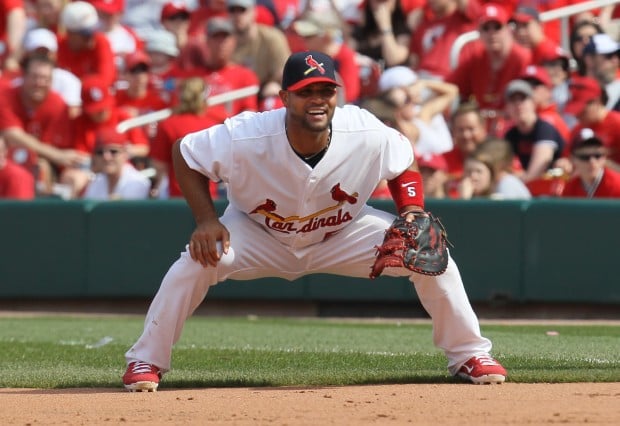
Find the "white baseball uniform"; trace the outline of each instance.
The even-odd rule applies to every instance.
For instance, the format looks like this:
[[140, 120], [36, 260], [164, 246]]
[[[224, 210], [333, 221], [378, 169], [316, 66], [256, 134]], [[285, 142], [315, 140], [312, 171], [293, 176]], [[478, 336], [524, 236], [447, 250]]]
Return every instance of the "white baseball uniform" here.
[[[230, 232], [230, 250], [215, 267], [205, 267], [192, 260], [187, 248], [169, 270], [147, 313], [143, 335], [126, 353], [127, 362], [143, 361], [157, 366], [164, 372], [170, 369], [171, 349], [179, 338], [185, 321], [204, 299], [210, 286], [227, 279], [243, 280], [267, 277], [279, 277], [292, 280], [313, 272], [367, 278], [375, 258], [375, 246], [382, 243], [385, 231], [395, 219], [393, 215], [365, 204], [381, 179], [395, 179], [414, 162], [411, 143], [397, 131], [385, 125], [368, 112], [352, 105], [336, 109], [332, 123], [331, 142], [323, 158], [313, 169], [293, 151], [286, 136], [284, 108], [261, 113], [245, 113], [227, 120], [224, 124], [187, 135], [181, 143], [181, 153], [190, 167], [214, 180], [221, 180], [227, 183], [229, 205], [220, 220]], [[446, 272], [439, 276], [420, 275], [404, 268], [385, 268], [383, 275], [409, 276], [424, 307], [432, 318], [435, 345], [444, 350], [448, 360], [448, 369], [453, 375], [471, 356], [486, 354], [491, 350], [491, 341], [481, 336], [477, 318], [470, 305], [456, 265], [451, 258]]]

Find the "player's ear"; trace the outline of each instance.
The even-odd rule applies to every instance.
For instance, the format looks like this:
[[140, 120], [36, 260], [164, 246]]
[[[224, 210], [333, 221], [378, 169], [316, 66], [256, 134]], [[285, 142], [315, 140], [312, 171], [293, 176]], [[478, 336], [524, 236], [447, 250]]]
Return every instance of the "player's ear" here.
[[279, 92], [279, 96], [282, 102], [285, 107], [288, 107], [288, 100], [289, 92], [285, 90], [280, 90]]

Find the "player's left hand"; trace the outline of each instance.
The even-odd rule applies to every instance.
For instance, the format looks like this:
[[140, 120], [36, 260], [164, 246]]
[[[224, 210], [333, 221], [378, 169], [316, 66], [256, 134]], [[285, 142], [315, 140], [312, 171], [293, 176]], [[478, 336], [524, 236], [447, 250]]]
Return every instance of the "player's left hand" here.
[[449, 257], [447, 246], [448, 242], [445, 229], [439, 220], [430, 213], [419, 210], [405, 212], [397, 217], [386, 231], [383, 243], [377, 247], [376, 260], [371, 268], [370, 278], [374, 279], [380, 275], [386, 267], [403, 267], [418, 273], [426, 275], [439, 275], [446, 271]]
[[191, 236], [189, 244], [189, 251], [191, 256], [194, 261], [201, 263], [204, 267], [211, 266], [215, 267], [223, 254], [227, 254], [230, 246], [230, 234], [226, 227], [217, 219], [212, 219], [198, 224]]

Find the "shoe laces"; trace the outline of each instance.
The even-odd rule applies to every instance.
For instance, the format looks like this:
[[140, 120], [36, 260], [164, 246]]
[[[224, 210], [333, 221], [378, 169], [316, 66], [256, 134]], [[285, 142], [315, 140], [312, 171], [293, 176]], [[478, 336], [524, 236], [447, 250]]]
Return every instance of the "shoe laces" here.
[[481, 365], [488, 366], [495, 366], [499, 365], [498, 362], [488, 355], [480, 355], [482, 356], [478, 356], [474, 357]]
[[135, 362], [132, 368], [132, 373], [137, 374], [145, 373], [149, 373], [153, 371], [154, 367], [154, 366], [145, 362], [137, 361], [139, 362]]

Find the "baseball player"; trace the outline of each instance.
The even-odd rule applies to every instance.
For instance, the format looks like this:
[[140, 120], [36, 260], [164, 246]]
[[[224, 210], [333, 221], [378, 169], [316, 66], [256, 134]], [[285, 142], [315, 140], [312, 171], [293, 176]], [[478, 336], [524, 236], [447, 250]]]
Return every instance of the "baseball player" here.
[[[337, 108], [337, 82], [332, 58], [319, 52], [305, 51], [292, 54], [285, 64], [280, 95], [284, 108], [259, 113], [244, 112], [208, 129], [188, 134], [172, 146], [176, 176], [196, 221], [196, 227], [185, 250], [168, 271], [147, 313], [143, 334], [125, 355], [128, 366], [123, 378], [124, 386], [131, 391], [153, 391], [157, 389], [161, 376], [171, 368], [171, 351], [181, 334], [185, 321], [202, 302], [211, 286], [228, 279], [242, 280], [275, 277], [294, 280], [312, 272], [363, 278], [380, 274], [410, 278], [424, 307], [432, 318], [434, 343], [447, 355], [449, 372], [474, 383], [503, 383], [507, 371], [490, 356], [491, 341], [481, 336], [478, 320], [468, 300], [457, 266], [445, 251], [445, 270], [420, 273], [395, 265], [396, 256], [378, 263], [377, 251], [393, 222], [400, 218], [365, 204], [379, 181], [386, 178], [399, 211], [409, 223], [412, 217], [425, 217], [421, 178], [414, 161], [411, 142], [367, 111], [351, 105]], [[218, 217], [208, 190], [211, 179], [227, 183], [229, 205], [222, 216]], [[436, 232], [429, 240], [438, 241]]]

